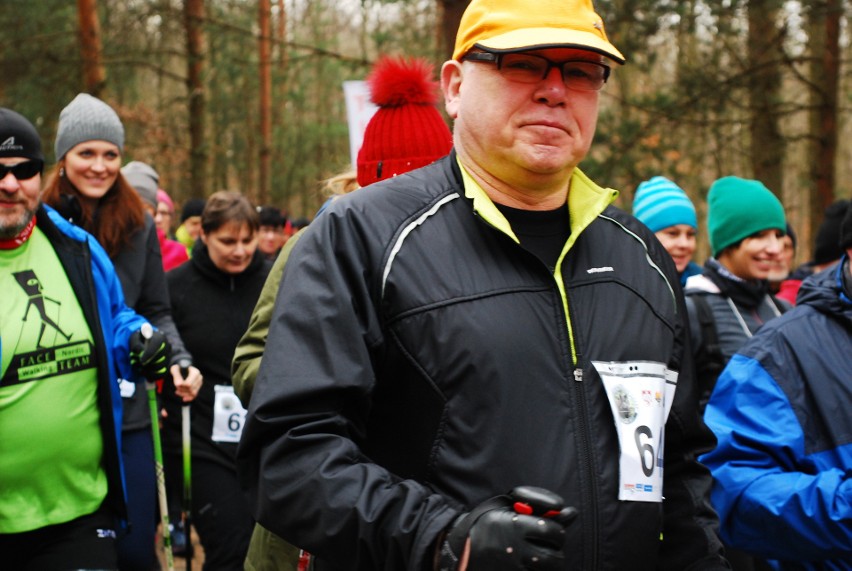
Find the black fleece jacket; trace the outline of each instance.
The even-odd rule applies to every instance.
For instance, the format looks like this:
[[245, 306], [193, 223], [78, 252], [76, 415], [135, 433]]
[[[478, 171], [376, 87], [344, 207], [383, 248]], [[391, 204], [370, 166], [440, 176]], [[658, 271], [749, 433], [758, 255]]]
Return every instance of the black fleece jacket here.
[[[225, 274], [213, 264], [206, 246], [200, 241], [193, 250], [193, 258], [167, 274], [173, 319], [188, 350], [193, 356], [193, 363], [204, 375], [204, 382], [198, 396], [192, 403], [192, 455], [218, 462], [233, 469], [236, 444], [212, 442], [214, 385], [231, 385], [230, 367], [236, 345], [247, 328], [250, 317], [272, 265], [257, 251], [246, 271], [237, 275]], [[181, 454], [181, 401], [175, 397], [173, 384], [167, 382], [164, 386], [164, 404], [169, 416], [164, 420], [163, 447], [167, 454]]]

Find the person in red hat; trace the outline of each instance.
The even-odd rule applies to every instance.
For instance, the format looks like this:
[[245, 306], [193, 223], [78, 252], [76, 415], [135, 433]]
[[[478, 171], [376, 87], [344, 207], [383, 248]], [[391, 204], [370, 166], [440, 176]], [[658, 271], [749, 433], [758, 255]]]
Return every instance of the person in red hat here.
[[593, 183], [578, 167], [590, 149], [596, 126], [600, 91], [624, 56], [610, 43], [590, 0], [471, 0], [461, 20], [453, 58], [442, 65], [441, 82], [446, 110], [453, 121], [453, 151], [431, 164], [381, 181], [330, 203], [293, 247], [279, 288], [239, 450], [240, 468], [260, 525], [314, 554], [316, 571], [429, 570], [728, 570], [717, 535], [718, 520], [708, 498], [712, 477], [696, 458], [715, 443], [698, 413], [683, 296], [672, 258], [645, 225], [612, 205], [618, 193]]

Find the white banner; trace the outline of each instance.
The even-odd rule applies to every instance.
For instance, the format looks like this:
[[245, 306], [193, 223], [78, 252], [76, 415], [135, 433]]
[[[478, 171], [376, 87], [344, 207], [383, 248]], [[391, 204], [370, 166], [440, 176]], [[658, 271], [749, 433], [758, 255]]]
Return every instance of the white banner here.
[[359, 80], [343, 81], [343, 86], [349, 129], [350, 153], [352, 168], [356, 169], [358, 152], [362, 143], [365, 129], [369, 121], [378, 108], [370, 100], [369, 89], [365, 81]]

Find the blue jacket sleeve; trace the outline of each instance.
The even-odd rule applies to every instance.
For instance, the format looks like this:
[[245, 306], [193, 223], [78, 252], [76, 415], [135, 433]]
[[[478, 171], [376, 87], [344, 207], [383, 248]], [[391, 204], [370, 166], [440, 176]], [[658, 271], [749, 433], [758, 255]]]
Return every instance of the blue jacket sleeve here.
[[717, 436], [718, 448], [702, 457], [716, 478], [711, 498], [720, 515], [722, 537], [728, 545], [771, 559], [797, 561], [816, 561], [852, 557], [852, 472], [841, 467], [852, 465], [852, 446], [807, 455], [803, 430], [784, 391], [758, 361], [738, 354], [734, 356], [720, 377], [705, 413], [705, 421]]

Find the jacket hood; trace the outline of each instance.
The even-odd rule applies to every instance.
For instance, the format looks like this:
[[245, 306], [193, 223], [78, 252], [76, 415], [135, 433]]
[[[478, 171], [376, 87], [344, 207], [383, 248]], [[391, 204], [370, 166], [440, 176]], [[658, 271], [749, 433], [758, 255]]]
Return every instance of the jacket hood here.
[[848, 257], [844, 257], [841, 262], [821, 272], [815, 274], [804, 280], [797, 296], [797, 305], [810, 305], [822, 313], [835, 315], [842, 318], [847, 323], [847, 327], [852, 328], [852, 300], [844, 293], [842, 272]]

